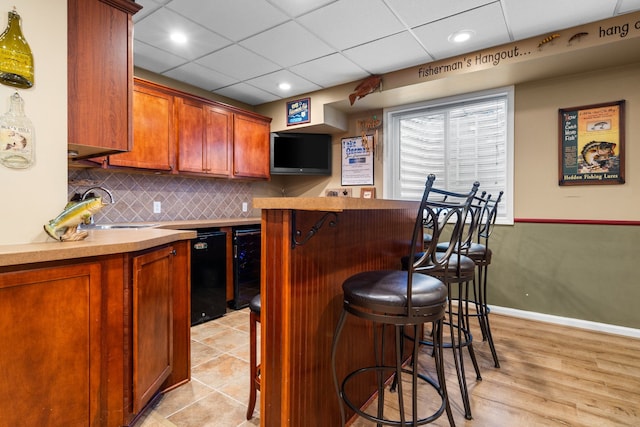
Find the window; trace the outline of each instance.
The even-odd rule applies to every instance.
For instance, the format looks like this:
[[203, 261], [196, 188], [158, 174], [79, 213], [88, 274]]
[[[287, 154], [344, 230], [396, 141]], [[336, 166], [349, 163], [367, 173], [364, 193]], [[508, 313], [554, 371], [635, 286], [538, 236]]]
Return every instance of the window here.
[[431, 173], [436, 174], [436, 186], [453, 191], [464, 192], [470, 189], [474, 181], [480, 181], [480, 189], [497, 197], [498, 191], [504, 191], [497, 221], [503, 224], [513, 224], [513, 87], [451, 98], [385, 109], [385, 127], [384, 190], [385, 198], [405, 200], [419, 200], [422, 195], [427, 175]]

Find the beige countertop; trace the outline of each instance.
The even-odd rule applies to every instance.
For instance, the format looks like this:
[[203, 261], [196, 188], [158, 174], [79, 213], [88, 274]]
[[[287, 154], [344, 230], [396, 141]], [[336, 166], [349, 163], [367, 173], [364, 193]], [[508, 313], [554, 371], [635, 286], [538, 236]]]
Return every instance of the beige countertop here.
[[22, 244], [0, 245], [0, 267], [5, 266], [106, 255], [118, 253], [133, 252], [181, 240], [196, 238], [195, 228], [204, 228], [260, 224], [260, 218], [228, 218], [226, 219], [174, 221], [145, 222], [154, 223], [154, 227], [142, 228], [112, 229], [104, 230], [90, 229], [88, 237], [82, 241], [72, 242], [61, 242], [50, 239], [44, 242]]
[[321, 211], [338, 212], [348, 210], [370, 210], [393, 209], [417, 209], [419, 202], [411, 201], [404, 201], [381, 199], [372, 199], [341, 197], [275, 197], [271, 198], [253, 198], [253, 207], [263, 209], [290, 209], [314, 211]]
[[208, 219], [189, 220], [171, 221], [161, 221], [159, 222], [149, 221], [154, 224], [157, 224], [157, 228], [170, 229], [189, 229], [206, 228], [223, 227], [247, 225], [261, 224], [261, 217], [250, 217], [248, 218], [234, 218]]

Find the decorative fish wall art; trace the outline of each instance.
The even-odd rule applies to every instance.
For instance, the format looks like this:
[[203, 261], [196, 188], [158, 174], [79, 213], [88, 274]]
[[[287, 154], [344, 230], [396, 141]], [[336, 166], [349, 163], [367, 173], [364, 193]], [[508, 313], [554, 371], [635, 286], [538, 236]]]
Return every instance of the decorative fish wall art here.
[[382, 81], [382, 77], [378, 75], [371, 75], [363, 80], [355, 89], [349, 96], [350, 104], [352, 107], [356, 100], [360, 99], [377, 90], [381, 91]]

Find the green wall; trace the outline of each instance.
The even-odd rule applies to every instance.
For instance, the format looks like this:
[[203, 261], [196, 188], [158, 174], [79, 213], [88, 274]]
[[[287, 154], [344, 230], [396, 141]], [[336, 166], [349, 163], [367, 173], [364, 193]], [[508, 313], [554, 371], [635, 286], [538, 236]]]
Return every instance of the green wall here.
[[640, 279], [637, 274], [640, 263], [640, 253], [637, 246], [640, 241], [640, 226], [531, 223], [517, 223], [513, 226], [496, 226], [490, 242], [493, 253], [492, 263], [489, 269], [489, 304], [517, 309], [640, 329], [640, 314], [637, 306], [640, 301]]

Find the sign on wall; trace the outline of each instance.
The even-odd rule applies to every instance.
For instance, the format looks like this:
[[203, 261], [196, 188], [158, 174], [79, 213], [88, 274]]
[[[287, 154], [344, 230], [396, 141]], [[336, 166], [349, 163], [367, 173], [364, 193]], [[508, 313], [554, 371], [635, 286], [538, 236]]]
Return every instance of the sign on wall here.
[[370, 135], [365, 137], [361, 136], [342, 139], [342, 158], [341, 162], [342, 166], [342, 185], [374, 185], [373, 148], [374, 145], [373, 136]]
[[288, 101], [286, 104], [286, 112], [287, 126], [301, 124], [310, 122], [310, 98], [297, 99], [299, 100]]
[[625, 100], [617, 102], [569, 108], [559, 109], [559, 132], [560, 136], [559, 147], [559, 185], [612, 184], [624, 184], [624, 112]]

